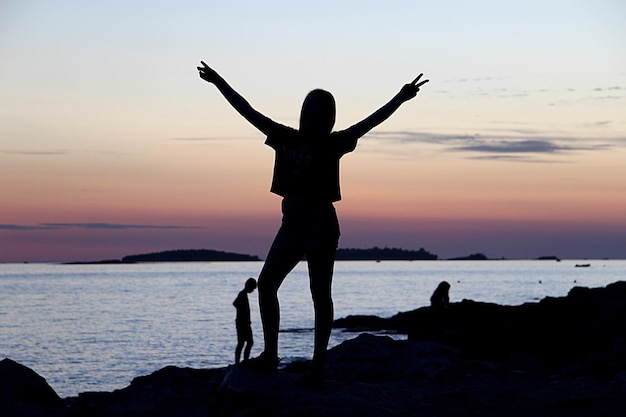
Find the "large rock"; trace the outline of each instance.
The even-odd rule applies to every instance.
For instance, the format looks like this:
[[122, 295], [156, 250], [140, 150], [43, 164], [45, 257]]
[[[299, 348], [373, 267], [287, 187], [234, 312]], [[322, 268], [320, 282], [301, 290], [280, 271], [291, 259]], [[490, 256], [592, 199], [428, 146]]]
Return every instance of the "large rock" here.
[[356, 417], [403, 416], [412, 415], [417, 412], [427, 390], [420, 392], [414, 388], [428, 384], [428, 379], [449, 366], [457, 355], [455, 351], [438, 343], [397, 341], [388, 337], [363, 334], [330, 350], [327, 356], [327, 376], [323, 387], [311, 387], [301, 382], [308, 363], [293, 364], [275, 374], [264, 374], [233, 366], [228, 368], [216, 396], [211, 415], [235, 417], [270, 416], [352, 416]]
[[34, 414], [0, 413], [1, 416], [98, 417], [145, 417], [186, 416], [253, 417], [257, 416], [352, 417], [396, 416], [481, 417], [492, 415], [515, 417], [542, 415], [577, 417], [626, 415], [626, 378], [622, 373], [610, 381], [587, 377], [572, 378], [554, 375], [543, 379], [508, 370], [503, 366], [488, 361], [468, 359], [455, 350], [440, 343], [431, 341], [397, 341], [388, 337], [363, 334], [328, 351], [327, 376], [322, 387], [312, 387], [301, 384], [301, 377], [311, 362], [307, 361], [293, 363], [273, 374], [258, 373], [235, 366], [210, 370], [167, 367], [147, 376], [136, 378], [129, 387], [108, 393], [85, 393], [67, 400], [69, 408]]
[[210, 400], [224, 377], [224, 369], [203, 370], [168, 366], [149, 375], [135, 378], [128, 387], [110, 392], [91, 392], [83, 393], [69, 401], [71, 412], [69, 416], [112, 417], [166, 417], [173, 416], [206, 417], [209, 410]]
[[48, 384], [45, 379], [29, 368], [5, 357], [0, 363], [0, 415], [5, 416], [34, 416], [45, 415], [59, 410], [65, 408], [65, 403]]
[[383, 336], [362, 335], [328, 351], [327, 379], [323, 388], [311, 388], [298, 384], [305, 366], [294, 364], [275, 374], [263, 374], [233, 366], [228, 368], [214, 398], [209, 415], [224, 417], [291, 416], [326, 417], [431, 416], [448, 417], [457, 416], [472, 417], [496, 415], [511, 417], [525, 417], [533, 415], [547, 415], [575, 417], [626, 415], [626, 382], [618, 380], [607, 381], [590, 378], [573, 378], [554, 376], [547, 378], [538, 378], [512, 371], [489, 361], [466, 359], [453, 349], [436, 342], [400, 341]]
[[330, 378], [344, 382], [384, 383], [422, 379], [434, 376], [460, 357], [456, 350], [435, 341], [398, 341], [386, 336], [376, 336], [369, 334], [361, 334], [356, 338], [345, 342], [329, 351], [327, 361], [327, 373]]
[[427, 307], [397, 314], [391, 318], [383, 319], [373, 316], [350, 317], [336, 321], [335, 326], [357, 331], [365, 329], [376, 330], [389, 330], [407, 334], [410, 340], [435, 340], [455, 348], [465, 357], [507, 363], [514, 367], [521, 367], [523, 371], [552, 372], [610, 377], [626, 370], [626, 282], [617, 282], [601, 288], [574, 287], [566, 297], [558, 298], [548, 297], [537, 303], [528, 303], [517, 306], [506, 306], [469, 300], [453, 303], [446, 310], [437, 312]]

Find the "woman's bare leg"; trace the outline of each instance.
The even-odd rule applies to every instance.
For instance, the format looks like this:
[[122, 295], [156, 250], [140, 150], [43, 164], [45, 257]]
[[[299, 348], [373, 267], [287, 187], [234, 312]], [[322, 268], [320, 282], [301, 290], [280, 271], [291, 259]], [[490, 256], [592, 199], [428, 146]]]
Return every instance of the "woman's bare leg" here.
[[278, 335], [280, 319], [280, 314], [278, 297], [277, 293], [280, 286], [289, 272], [292, 270], [303, 257], [303, 251], [297, 241], [291, 238], [281, 227], [271, 247], [258, 280], [259, 305], [264, 335], [264, 353], [267, 357], [272, 359], [278, 357]]

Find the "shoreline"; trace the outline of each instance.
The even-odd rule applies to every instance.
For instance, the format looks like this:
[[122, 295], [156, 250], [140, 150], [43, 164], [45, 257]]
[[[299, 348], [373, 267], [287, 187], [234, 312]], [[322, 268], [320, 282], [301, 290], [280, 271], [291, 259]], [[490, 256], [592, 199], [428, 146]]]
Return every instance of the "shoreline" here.
[[[529, 258], [498, 258], [476, 259], [469, 259], [469, 257], [458, 257], [456, 258], [443, 258], [434, 260], [412, 259], [382, 259], [372, 258], [336, 259], [336, 262], [370, 262], [374, 263], [389, 262], [411, 262], [428, 263], [433, 262], [437, 263], [442, 262], [469, 262], [473, 263], [492, 262], [533, 262], [548, 263], [559, 262], [563, 263], [576, 262], [582, 265], [590, 264], [588, 266], [594, 268], [594, 263], [605, 262], [617, 262], [626, 261], [626, 258], [574, 258], [542, 259], [545, 257]], [[216, 259], [208, 260], [186, 260], [174, 261], [170, 260], [154, 261], [125, 261], [122, 259], [110, 259], [91, 261], [62, 261], [54, 260], [32, 261], [0, 261], [0, 265], [69, 265], [126, 265], [141, 264], [194, 263], [209, 263], [258, 262], [262, 263], [265, 259], [259, 258], [258, 259], [238, 260]]]

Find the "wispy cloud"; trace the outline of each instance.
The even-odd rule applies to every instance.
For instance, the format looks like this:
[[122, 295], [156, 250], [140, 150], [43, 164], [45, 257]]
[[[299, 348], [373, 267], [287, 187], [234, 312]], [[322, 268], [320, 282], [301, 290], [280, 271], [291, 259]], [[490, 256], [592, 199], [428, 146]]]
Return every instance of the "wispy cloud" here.
[[41, 223], [36, 225], [4, 224], [0, 224], [0, 230], [24, 231], [35, 230], [49, 230], [72, 229], [88, 229], [111, 230], [127, 230], [131, 229], [156, 230], [196, 229], [201, 229], [201, 226], [158, 225], [130, 224], [100, 223]]
[[46, 150], [36, 151], [6, 150], [0, 150], [0, 153], [9, 155], [32, 156], [53, 156], [66, 155], [70, 153], [68, 150]]
[[455, 97], [460, 96], [484, 98], [505, 99], [544, 96], [552, 101], [547, 104], [551, 106], [564, 105], [569, 105], [589, 100], [620, 100], [625, 98], [626, 86], [614, 85], [590, 87], [581, 89], [577, 86], [552, 88], [537, 88], [519, 87], [517, 82], [508, 78], [489, 76], [475, 78], [461, 78], [442, 80], [438, 83], [445, 88], [429, 92]]
[[625, 89], [624, 87], [618, 86], [612, 86], [608, 87], [598, 87], [594, 88], [594, 91], [600, 92], [605, 91], [621, 91]]
[[245, 140], [249, 140], [253, 137], [233, 136], [227, 136], [229, 137], [223, 136], [225, 137], [186, 137], [170, 138], [169, 140], [173, 141], [182, 142], [220, 142], [224, 141]]
[[509, 79], [505, 77], [484, 76], [486, 77], [463, 78], [459, 78], [444, 80], [441, 82], [446, 83], [475, 83], [486, 82], [501, 81]]
[[540, 160], [528, 155], [517, 155], [509, 154], [495, 155], [480, 155], [470, 156], [466, 159], [477, 160], [484, 160], [495, 161], [502, 160], [512, 162], [531, 162], [535, 163], [539, 162], [544, 163], [551, 163], [556, 161]]
[[174, 141], [187, 142], [204, 142], [215, 141], [224, 140], [224, 138], [212, 137], [195, 137], [197, 138], [190, 137], [186, 138], [182, 137], [178, 138], [171, 138], [170, 140]]
[[447, 145], [459, 142], [461, 143], [474, 140], [478, 135], [462, 134], [444, 134], [428, 132], [396, 131], [376, 131], [368, 134], [367, 138], [380, 140], [391, 141], [402, 143], [421, 143]]
[[[558, 136], [553, 136], [541, 131], [521, 128], [516, 128], [508, 131], [496, 130], [486, 130], [487, 134], [447, 134], [424, 132], [393, 131], [369, 133], [368, 138], [387, 142], [391, 141], [402, 144], [424, 144], [440, 146], [442, 152], [448, 152], [467, 153], [467, 159], [507, 159], [513, 161], [528, 161], [539, 160], [541, 156], [563, 154], [586, 151], [598, 151], [610, 149], [619, 144], [625, 143], [626, 137], [607, 139], [572, 137], [564, 135]], [[394, 152], [389, 148], [387, 152]]]
[[34, 150], [11, 150], [7, 149], [3, 150], [0, 149], [0, 154], [8, 155], [41, 157], [62, 156], [71, 156], [84, 154], [93, 155], [99, 155], [119, 157], [122, 156], [136, 155], [135, 153], [125, 152], [121, 152], [117, 150], [91, 150], [69, 149]]
[[465, 151], [487, 153], [554, 153], [573, 149], [570, 147], [564, 146], [560, 146], [552, 142], [544, 140], [533, 140], [511, 141], [500, 140], [491, 142], [485, 141], [482, 143], [465, 146], [456, 147], [455, 149], [461, 151]]
[[0, 224], [0, 230], [19, 231], [43, 230], [49, 229], [53, 229], [53, 227], [47, 227], [40, 225], [29, 225], [9, 224]]

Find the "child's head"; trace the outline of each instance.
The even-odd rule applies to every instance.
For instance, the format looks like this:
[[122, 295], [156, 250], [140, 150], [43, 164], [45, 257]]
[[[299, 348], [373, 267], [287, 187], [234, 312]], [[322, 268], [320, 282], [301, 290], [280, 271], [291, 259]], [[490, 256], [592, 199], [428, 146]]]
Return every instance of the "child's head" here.
[[245, 286], [245, 288], [246, 292], [250, 293], [256, 289], [257, 285], [256, 281], [254, 278], [250, 278], [246, 281]]
[[336, 110], [334, 97], [327, 91], [320, 89], [315, 89], [308, 93], [303, 103], [300, 118], [300, 131], [306, 134], [318, 135], [323, 134], [328, 134], [331, 132], [335, 122]]

